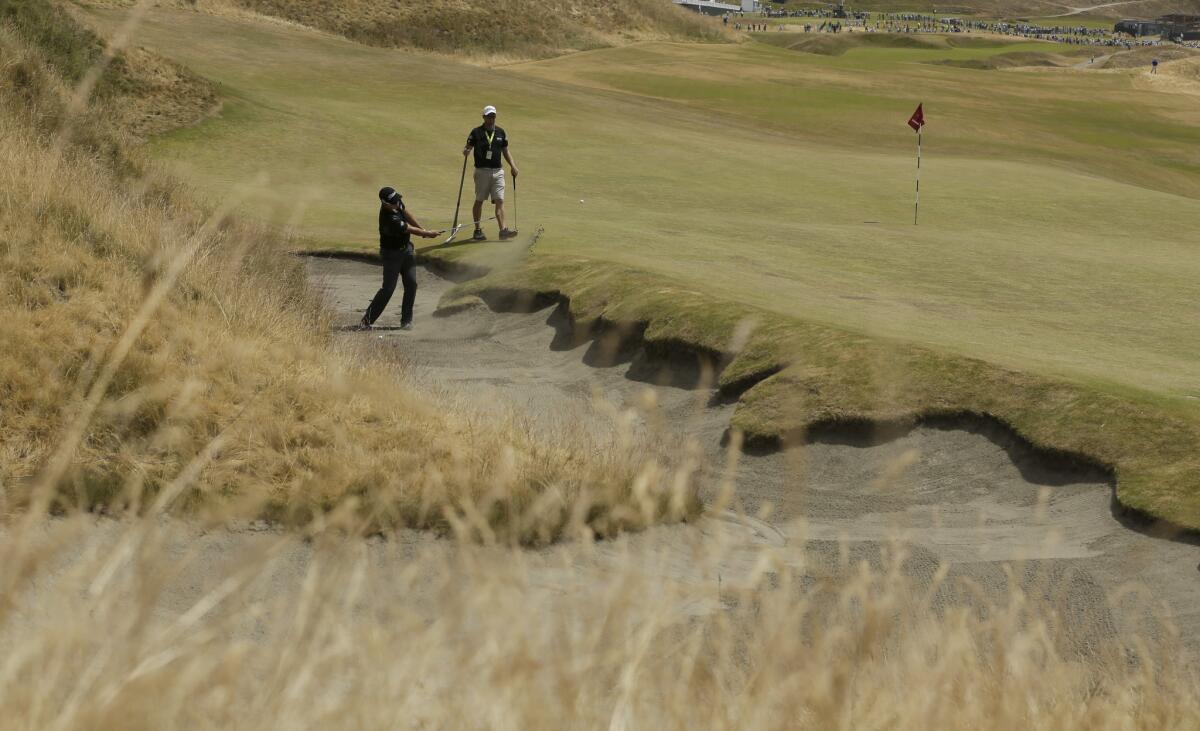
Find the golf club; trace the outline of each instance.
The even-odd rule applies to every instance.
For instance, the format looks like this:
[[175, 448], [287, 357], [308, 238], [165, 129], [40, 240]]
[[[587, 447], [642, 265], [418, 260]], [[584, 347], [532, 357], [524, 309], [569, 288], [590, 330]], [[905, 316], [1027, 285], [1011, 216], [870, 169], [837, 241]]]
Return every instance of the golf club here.
[[468, 222], [453, 225], [449, 235], [442, 243], [445, 244], [452, 242], [460, 230], [472, 224], [478, 226], [484, 222], [495, 220], [496, 216], [490, 216], [490, 217], [482, 219], [478, 221]]
[[468, 158], [464, 154], [463, 161], [462, 172], [460, 178], [460, 184], [452, 226], [452, 230], [451, 239], [454, 235], [459, 230], [458, 219], [461, 202], [461, 198], [465, 181], [465, 174]]
[[517, 177], [515, 174], [512, 181], [513, 185], [513, 227], [510, 229], [514, 238], [519, 232], [517, 210]]

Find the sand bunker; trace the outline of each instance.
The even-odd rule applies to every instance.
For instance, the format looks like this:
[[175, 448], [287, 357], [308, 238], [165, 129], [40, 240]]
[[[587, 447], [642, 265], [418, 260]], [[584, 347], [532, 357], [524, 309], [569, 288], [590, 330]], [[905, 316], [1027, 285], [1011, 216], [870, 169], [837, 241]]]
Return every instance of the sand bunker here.
[[[1154, 614], [1161, 600], [1169, 604], [1167, 619], [1178, 626], [1191, 651], [1200, 649], [1200, 550], [1193, 542], [1156, 539], [1125, 525], [1112, 511], [1112, 485], [1097, 471], [1075, 471], [1044, 462], [994, 425], [924, 425], [881, 445], [838, 432], [816, 433], [810, 444], [781, 453], [743, 457], [737, 476], [737, 500], [748, 519], [733, 512], [709, 515], [699, 525], [662, 528], [620, 540], [621, 549], [679, 555], [662, 570], [686, 572], [688, 543], [710, 523], [729, 527], [742, 545], [728, 555], [724, 576], [748, 573], [753, 554], [765, 544], [817, 571], [826, 555], [829, 567], [852, 565], [857, 559], [877, 561], [881, 547], [898, 538], [912, 546], [904, 569], [919, 580], [948, 563], [952, 576], [970, 580], [940, 589], [939, 602], [963, 599], [959, 586], [969, 585], [998, 600], [1014, 582], [1051, 602], [1070, 630], [1070, 644], [1084, 651], [1120, 631], [1158, 637], [1165, 630]], [[714, 405], [710, 390], [648, 385], [655, 367], [634, 351], [607, 368], [588, 365], [589, 345], [563, 346], [560, 314], [552, 306], [533, 313], [497, 313], [480, 306], [440, 318], [432, 315], [438, 300], [451, 284], [422, 270], [414, 331], [399, 332], [396, 308], [384, 314], [375, 333], [344, 332], [337, 337], [388, 349], [431, 386], [451, 385], [484, 408], [507, 402], [529, 414], [529, 428], [556, 428], [565, 420], [585, 419], [596, 403], [619, 408], [653, 395], [667, 429], [677, 437], [697, 440], [708, 457], [701, 494], [710, 502], [726, 457], [721, 446], [733, 405]], [[379, 268], [359, 262], [313, 258], [309, 274], [346, 325], [353, 323], [378, 285]], [[1114, 607], [1110, 601], [1134, 583], [1145, 584], [1149, 592], [1128, 594]]]
[[1077, 65], [1078, 57], [1086, 54], [1086, 52], [1077, 52], [1070, 54], [1022, 51], [994, 55], [980, 59], [944, 59], [925, 62], [934, 65], [940, 65], [979, 70], [994, 70], [1028, 68], [1063, 68]]

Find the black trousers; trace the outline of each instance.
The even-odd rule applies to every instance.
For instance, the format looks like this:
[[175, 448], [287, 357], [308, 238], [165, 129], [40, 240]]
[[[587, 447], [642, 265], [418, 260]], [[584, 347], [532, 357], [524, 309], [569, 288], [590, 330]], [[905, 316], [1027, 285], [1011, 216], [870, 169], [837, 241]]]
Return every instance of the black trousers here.
[[394, 293], [399, 278], [403, 280], [403, 294], [401, 316], [402, 324], [412, 321], [415, 298], [417, 290], [417, 282], [415, 272], [416, 261], [413, 246], [410, 244], [402, 248], [381, 248], [380, 253], [383, 265], [383, 283], [370, 304], [366, 314], [367, 321], [372, 325], [380, 317]]

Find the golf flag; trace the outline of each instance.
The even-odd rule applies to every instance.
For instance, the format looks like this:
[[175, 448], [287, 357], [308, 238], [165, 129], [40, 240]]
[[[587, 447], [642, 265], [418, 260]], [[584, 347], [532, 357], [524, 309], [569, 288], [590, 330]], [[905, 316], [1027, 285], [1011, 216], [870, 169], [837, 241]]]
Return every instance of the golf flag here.
[[920, 132], [925, 122], [923, 114], [923, 104], [919, 104], [917, 108], [910, 118], [907, 123], [915, 132]]
[[923, 103], [919, 103], [918, 106], [910, 118], [907, 123], [918, 135], [918, 140], [916, 164], [915, 196], [914, 205], [914, 225], [918, 223], [919, 205], [919, 186], [921, 154], [921, 132], [925, 122], [923, 112]]

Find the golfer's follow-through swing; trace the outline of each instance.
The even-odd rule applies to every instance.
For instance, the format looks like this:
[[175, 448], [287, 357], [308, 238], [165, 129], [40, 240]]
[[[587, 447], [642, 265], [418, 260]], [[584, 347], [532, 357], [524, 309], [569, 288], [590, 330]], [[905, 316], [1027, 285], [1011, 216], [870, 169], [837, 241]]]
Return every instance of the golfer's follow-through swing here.
[[360, 329], [370, 329], [386, 307], [395, 289], [398, 278], [403, 281], [403, 294], [400, 329], [411, 329], [417, 285], [415, 273], [415, 253], [411, 238], [413, 234], [426, 238], [434, 238], [445, 232], [424, 229], [406, 208], [400, 194], [391, 187], [384, 187], [379, 191], [380, 205], [379, 215], [380, 255], [383, 265], [383, 283], [366, 310], [359, 325]]

